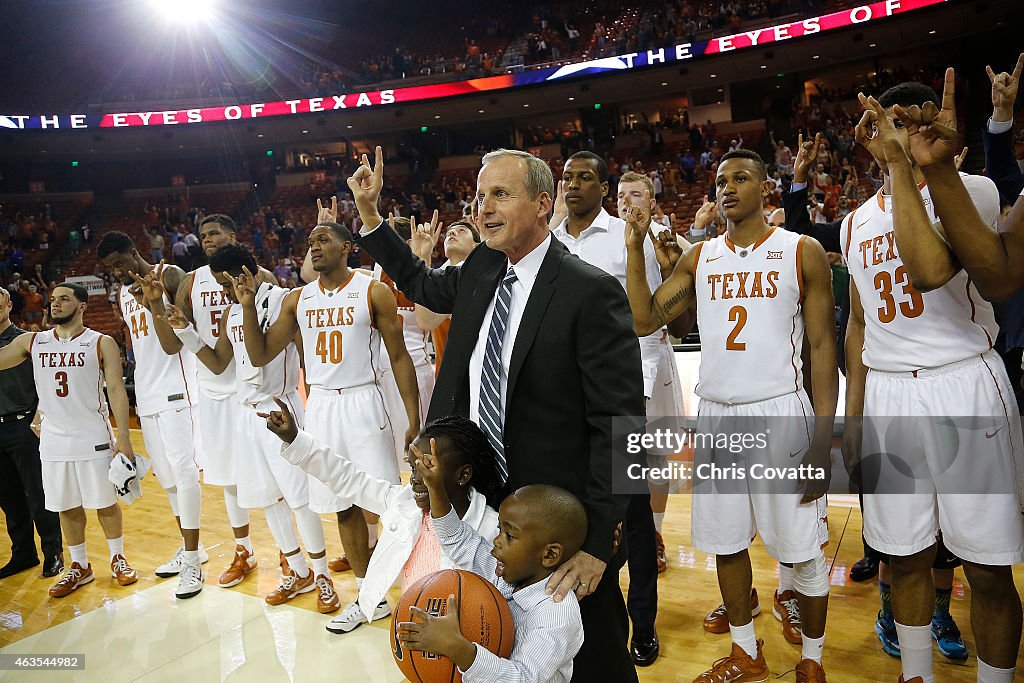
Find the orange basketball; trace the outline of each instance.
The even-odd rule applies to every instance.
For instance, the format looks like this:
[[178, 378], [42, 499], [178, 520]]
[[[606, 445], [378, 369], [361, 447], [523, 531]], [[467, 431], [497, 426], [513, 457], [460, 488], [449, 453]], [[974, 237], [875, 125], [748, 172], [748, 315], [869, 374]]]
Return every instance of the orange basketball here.
[[391, 630], [391, 642], [394, 658], [403, 674], [414, 683], [461, 683], [461, 675], [453, 662], [446, 657], [418, 651], [408, 651], [397, 638], [398, 623], [413, 621], [410, 608], [415, 606], [430, 614], [440, 616], [447, 614], [448, 595], [454, 595], [458, 598], [461, 633], [467, 639], [504, 658], [509, 657], [513, 649], [514, 629], [511, 612], [504, 598], [494, 585], [470, 571], [447, 569], [425, 576], [407, 589], [394, 612]]

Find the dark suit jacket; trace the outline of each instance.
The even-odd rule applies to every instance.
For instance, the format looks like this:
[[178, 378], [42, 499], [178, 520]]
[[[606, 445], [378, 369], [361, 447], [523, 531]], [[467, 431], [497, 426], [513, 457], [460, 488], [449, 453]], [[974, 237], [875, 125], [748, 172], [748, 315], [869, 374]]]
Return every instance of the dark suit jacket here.
[[785, 230], [810, 237], [820, 242], [826, 252], [843, 253], [840, 236], [842, 220], [823, 224], [811, 222], [807, 206], [807, 187], [799, 190], [783, 193], [783, 205], [785, 216]]
[[[504, 442], [510, 485], [514, 488], [530, 484], [552, 484], [573, 492], [587, 508], [589, 528], [583, 551], [609, 562], [615, 525], [624, 519], [629, 496], [612, 494], [613, 418], [626, 416], [631, 430], [643, 430], [645, 409], [639, 345], [625, 293], [614, 277], [580, 260], [553, 237], [534, 284], [514, 342], [507, 385], [504, 425]], [[458, 267], [431, 269], [413, 255], [405, 242], [391, 229], [378, 229], [359, 239], [360, 246], [372, 256], [408, 298], [436, 312], [452, 314], [451, 328], [426, 419], [453, 414], [470, 415], [469, 364], [488, 307], [508, 266], [506, 254], [481, 245]], [[615, 442], [618, 454], [624, 453], [624, 442]], [[615, 433], [625, 433], [618, 422]]]
[[999, 192], [1001, 201], [1005, 204], [1014, 204], [1017, 200], [1024, 185], [1024, 178], [1014, 156], [1013, 129], [1002, 133], [993, 134], [988, 131], [987, 122], [982, 131], [984, 147], [986, 173], [995, 183]]

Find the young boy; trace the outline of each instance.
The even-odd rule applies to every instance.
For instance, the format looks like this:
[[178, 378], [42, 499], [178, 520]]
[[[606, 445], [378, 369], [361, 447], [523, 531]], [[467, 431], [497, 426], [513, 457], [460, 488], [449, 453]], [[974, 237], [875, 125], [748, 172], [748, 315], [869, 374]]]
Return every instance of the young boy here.
[[429, 453], [417, 453], [416, 470], [429, 490], [431, 519], [442, 548], [457, 566], [474, 571], [492, 582], [508, 601], [517, 633], [511, 658], [505, 660], [462, 637], [458, 620], [459, 607], [455, 595], [449, 596], [446, 616], [435, 617], [413, 607], [414, 622], [400, 623], [398, 636], [408, 649], [436, 653], [450, 658], [458, 667], [466, 683], [519, 680], [528, 681], [567, 682], [572, 678], [573, 659], [583, 643], [583, 627], [578, 604], [574, 593], [558, 604], [545, 591], [546, 579], [581, 547], [587, 532], [586, 512], [577, 498], [563, 489], [545, 484], [521, 487], [500, 505], [498, 534], [491, 543], [458, 518], [447, 495], [432, 443]]

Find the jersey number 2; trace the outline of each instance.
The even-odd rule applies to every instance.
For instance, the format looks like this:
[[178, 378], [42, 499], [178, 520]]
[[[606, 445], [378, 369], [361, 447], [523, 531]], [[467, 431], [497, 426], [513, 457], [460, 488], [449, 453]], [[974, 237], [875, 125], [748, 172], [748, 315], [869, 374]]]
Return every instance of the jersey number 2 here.
[[[923, 312], [923, 299], [921, 295], [910, 283], [908, 273], [903, 265], [896, 269], [894, 277], [887, 271], [879, 271], [874, 277], [874, 284], [881, 297], [883, 306], [877, 309], [878, 316], [880, 323], [890, 323], [896, 318], [897, 310], [906, 318], [914, 318], [920, 316]], [[894, 278], [896, 285], [902, 285], [902, 289], [909, 299], [896, 303], [893, 294]]]
[[742, 330], [747, 320], [747, 313], [744, 307], [739, 305], [731, 307], [729, 313], [728, 321], [737, 323], [727, 337], [726, 346], [726, 350], [735, 351], [744, 351], [746, 347], [744, 342], [737, 342], [736, 340], [739, 334]]
[[319, 357], [322, 363], [339, 364], [342, 360], [342, 334], [339, 330], [329, 331], [320, 331], [317, 338], [316, 347], [316, 353]]

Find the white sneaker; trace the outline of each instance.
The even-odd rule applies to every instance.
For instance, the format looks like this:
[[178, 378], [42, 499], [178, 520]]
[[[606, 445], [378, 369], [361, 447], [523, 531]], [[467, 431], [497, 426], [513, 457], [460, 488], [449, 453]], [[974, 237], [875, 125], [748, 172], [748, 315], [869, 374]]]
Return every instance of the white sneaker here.
[[193, 597], [201, 592], [203, 588], [204, 573], [200, 564], [190, 565], [192, 564], [183, 563], [179, 576], [179, 582], [175, 592], [175, 596], [180, 599], [187, 599]]
[[[180, 573], [184, 565], [184, 547], [180, 545], [172, 559], [158, 567], [155, 572], [157, 577], [166, 578], [176, 576]], [[198, 547], [199, 559], [201, 564], [205, 564], [209, 559], [209, 555], [201, 542]]]
[[[329, 621], [325, 628], [330, 632], [335, 633], [348, 633], [368, 621], [356, 601], [345, 606], [341, 614]], [[392, 609], [385, 598], [376, 607], [373, 614], [374, 621], [390, 616]]]

